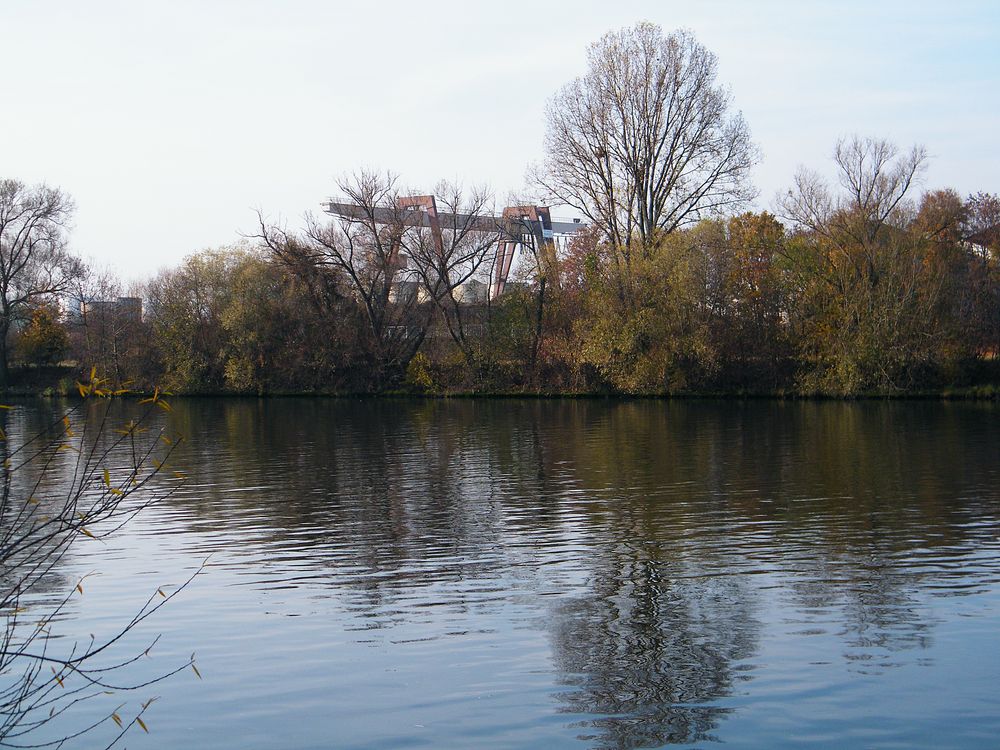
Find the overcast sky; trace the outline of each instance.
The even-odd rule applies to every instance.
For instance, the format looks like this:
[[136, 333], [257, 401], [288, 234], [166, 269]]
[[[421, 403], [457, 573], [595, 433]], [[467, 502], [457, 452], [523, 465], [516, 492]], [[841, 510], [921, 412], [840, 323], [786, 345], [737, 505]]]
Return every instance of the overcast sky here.
[[294, 224], [334, 191], [336, 177], [364, 166], [394, 170], [408, 187], [428, 188], [442, 178], [492, 186], [499, 199], [524, 187], [526, 166], [542, 157], [545, 101], [562, 85], [584, 71], [586, 46], [607, 31], [648, 19], [669, 30], [687, 26], [720, 60], [720, 81], [729, 86], [764, 156], [754, 176], [766, 209], [800, 164], [826, 169], [837, 137], [852, 133], [888, 137], [902, 146], [923, 143], [933, 158], [924, 186], [1000, 193], [1000, 3], [995, 0], [934, 2], [768, 2], [688, 0], [576, 2], [366, 2], [241, 0], [232, 2], [102, 2], [1, 0], [0, 47], [6, 63], [0, 86], [0, 176], [63, 187], [77, 203], [72, 249], [129, 279], [143, 278], [199, 249], [231, 244], [253, 229], [255, 207]]

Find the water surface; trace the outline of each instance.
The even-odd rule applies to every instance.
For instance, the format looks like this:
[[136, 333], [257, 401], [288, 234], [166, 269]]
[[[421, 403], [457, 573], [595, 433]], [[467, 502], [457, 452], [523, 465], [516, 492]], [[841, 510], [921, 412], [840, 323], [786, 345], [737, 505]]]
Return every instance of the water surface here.
[[[62, 623], [67, 636], [111, 629], [130, 615], [157, 586], [176, 584], [208, 556], [206, 571], [132, 640], [163, 633], [152, 657], [137, 667], [154, 675], [196, 650], [203, 681], [188, 672], [129, 699], [162, 696], [146, 716], [151, 733], [130, 735], [131, 748], [642, 748], [667, 746], [936, 748], [996, 746], [1000, 737], [1000, 408], [982, 403], [810, 403], [677, 401], [433, 401], [180, 399], [155, 421], [187, 439], [171, 461], [190, 477], [174, 494], [106, 543], [79, 543], [58, 572], [65, 589], [89, 571], [97, 571]], [[16, 441], [51, 418], [58, 405], [20, 405], [6, 419]]]

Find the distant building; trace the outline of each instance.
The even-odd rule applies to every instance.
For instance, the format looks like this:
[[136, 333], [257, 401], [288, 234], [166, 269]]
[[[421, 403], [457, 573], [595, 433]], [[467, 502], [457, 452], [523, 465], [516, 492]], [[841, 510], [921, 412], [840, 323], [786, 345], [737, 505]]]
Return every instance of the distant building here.
[[454, 296], [456, 301], [461, 304], [486, 304], [489, 299], [489, 284], [475, 279], [470, 279], [455, 287]]
[[423, 301], [419, 299], [422, 289], [419, 281], [405, 280], [393, 282], [389, 292], [389, 302], [394, 304], [407, 305], [413, 304], [414, 300]]
[[72, 321], [80, 320], [81, 315], [81, 301], [75, 297], [59, 297], [59, 303], [63, 318]]
[[507, 282], [501, 291], [501, 295], [508, 293], [518, 292], [527, 294], [531, 292], [532, 288], [531, 283], [520, 281], [518, 282]]
[[986, 228], [966, 239], [974, 252], [983, 257], [988, 257], [992, 247], [995, 251], [1000, 248], [1000, 223], [998, 223]]

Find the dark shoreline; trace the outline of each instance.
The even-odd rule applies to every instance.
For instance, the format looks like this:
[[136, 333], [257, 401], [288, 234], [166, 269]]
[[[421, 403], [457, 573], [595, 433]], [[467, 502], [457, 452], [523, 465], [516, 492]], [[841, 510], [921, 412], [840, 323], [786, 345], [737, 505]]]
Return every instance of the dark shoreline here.
[[[197, 399], [214, 398], [250, 400], [311, 399], [371, 400], [529, 400], [550, 401], [573, 400], [602, 401], [783, 401], [794, 402], [909, 401], [1000, 401], [1000, 386], [990, 385], [931, 391], [884, 393], [837, 394], [781, 392], [710, 392], [654, 393], [544, 392], [526, 392], [464, 391], [439, 393], [395, 391], [377, 392], [274, 392], [254, 394], [225, 391], [181, 393], [168, 393], [167, 398]], [[0, 398], [20, 400], [47, 399], [60, 399], [81, 400], [77, 391], [61, 391], [51, 388], [41, 389], [10, 389], [0, 394]], [[120, 398], [152, 396], [151, 391], [134, 391]]]
[[[974, 384], [889, 392], [866, 392], [847, 394], [785, 390], [715, 390], [650, 393], [631, 393], [607, 391], [509, 390], [445, 390], [437, 391], [401, 388], [377, 391], [275, 391], [260, 393], [250, 393], [227, 390], [208, 390], [192, 392], [169, 391], [163, 394], [170, 398], [206, 398], [269, 399], [302, 398], [406, 400], [413, 399], [442, 400], [446, 399], [601, 400], [715, 400], [738, 401], [756, 400], [787, 401], [955, 400], [1000, 401], [1000, 382], [993, 382], [992, 373], [983, 373], [986, 377]], [[21, 398], [80, 398], [76, 382], [87, 377], [76, 368], [63, 365], [40, 368], [17, 369], [12, 372], [12, 384], [5, 390], [0, 390], [0, 399]], [[142, 397], [152, 395], [152, 391], [131, 390], [129, 396]]]

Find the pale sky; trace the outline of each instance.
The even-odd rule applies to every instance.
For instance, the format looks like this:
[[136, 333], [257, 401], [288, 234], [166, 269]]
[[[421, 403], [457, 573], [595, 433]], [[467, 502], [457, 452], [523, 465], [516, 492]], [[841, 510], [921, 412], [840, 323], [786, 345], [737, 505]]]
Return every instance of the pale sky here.
[[59, 186], [71, 194], [77, 205], [71, 248], [127, 279], [140, 279], [201, 249], [231, 244], [254, 228], [254, 208], [298, 226], [302, 214], [335, 192], [335, 178], [364, 166], [391, 170], [409, 187], [427, 189], [442, 178], [492, 186], [502, 208], [504, 196], [524, 189], [526, 166], [541, 159], [545, 102], [560, 86], [584, 72], [586, 46], [607, 31], [649, 19], [668, 30], [686, 26], [720, 59], [719, 81], [729, 86], [763, 154], [755, 175], [760, 208], [771, 208], [776, 191], [789, 185], [798, 164], [827, 170], [836, 138], [853, 133], [889, 138], [904, 147], [921, 142], [933, 157], [924, 187], [1000, 193], [1000, 4], [997, 0], [933, 2], [618, 0], [611, 2], [363, 2], [250, 0], [181, 2], [0, 0], [0, 51], [7, 61], [0, 85], [0, 176]]

